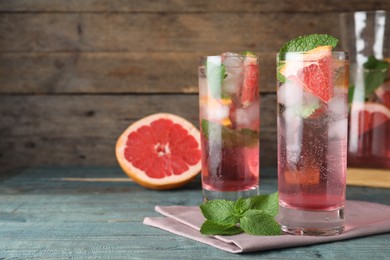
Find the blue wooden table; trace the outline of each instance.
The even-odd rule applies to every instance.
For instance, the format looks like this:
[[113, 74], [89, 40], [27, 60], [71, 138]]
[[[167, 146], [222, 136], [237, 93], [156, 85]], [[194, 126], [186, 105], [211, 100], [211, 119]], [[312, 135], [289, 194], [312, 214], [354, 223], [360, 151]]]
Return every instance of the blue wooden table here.
[[[154, 205], [197, 205], [201, 203], [200, 179], [198, 178], [182, 189], [171, 191], [154, 191], [145, 189], [128, 179], [119, 168], [72, 168], [37, 168], [18, 170], [0, 176], [0, 259], [18, 258], [23, 259], [149, 259], [211, 259], [314, 259], [390, 259], [390, 233], [325, 244], [246, 254], [231, 254], [195, 241], [141, 224], [145, 216], [158, 216], [154, 211]], [[347, 199], [371, 201], [390, 205], [390, 189], [380, 189], [356, 187], [347, 187]], [[261, 192], [265, 194], [276, 191], [276, 169], [261, 169]]]

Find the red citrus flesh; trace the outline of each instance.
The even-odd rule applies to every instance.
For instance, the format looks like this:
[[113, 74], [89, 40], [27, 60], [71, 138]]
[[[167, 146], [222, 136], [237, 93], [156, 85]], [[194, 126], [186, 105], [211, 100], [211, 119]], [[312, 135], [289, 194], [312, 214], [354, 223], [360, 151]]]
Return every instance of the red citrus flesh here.
[[390, 80], [389, 80], [385, 82], [382, 85], [376, 89], [375, 92], [378, 97], [383, 104], [388, 108], [390, 109]]
[[298, 72], [298, 78], [302, 81], [305, 88], [307, 90], [318, 97], [325, 102], [327, 102], [332, 98], [333, 94], [332, 69], [331, 62], [332, 64], [332, 57], [330, 51], [329, 53], [318, 60], [303, 68]]
[[201, 165], [200, 162], [201, 155], [200, 148], [200, 133], [193, 125], [184, 119], [175, 115], [163, 113], [159, 113], [144, 118], [129, 126], [119, 138], [116, 147], [116, 154], [119, 164], [127, 175], [143, 186], [154, 189], [166, 189], [175, 188], [183, 185], [188, 182], [200, 172]]
[[250, 60], [245, 64], [244, 71], [245, 69], [243, 86], [241, 98], [241, 102], [243, 105], [243, 107], [248, 107], [256, 98], [258, 94], [259, 76], [258, 65], [256, 61], [256, 59], [251, 60], [251, 58], [246, 58]]
[[352, 106], [352, 113], [354, 114], [358, 113], [359, 131], [359, 135], [363, 134], [372, 129], [375, 128], [389, 120], [390, 120], [390, 110], [381, 104], [375, 103], [368, 102], [364, 103], [354, 103]]

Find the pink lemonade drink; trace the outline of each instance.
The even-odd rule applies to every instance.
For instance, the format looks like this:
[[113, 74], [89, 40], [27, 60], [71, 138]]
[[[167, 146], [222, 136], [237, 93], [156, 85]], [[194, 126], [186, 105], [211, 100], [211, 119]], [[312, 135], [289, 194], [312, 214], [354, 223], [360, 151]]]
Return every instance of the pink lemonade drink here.
[[258, 194], [259, 175], [259, 70], [257, 57], [252, 54], [241, 55], [232, 53], [225, 53], [220, 56], [213, 56], [201, 57], [199, 65], [199, 98], [202, 159], [202, 179], [203, 197], [205, 201], [215, 199], [224, 199], [235, 200], [241, 197], [250, 197]]
[[[348, 159], [348, 166], [360, 168], [385, 168], [390, 169], [390, 59], [377, 60], [371, 56], [361, 69], [356, 66], [351, 78], [353, 83], [350, 87], [350, 101], [349, 132]], [[374, 69], [364, 68], [363, 67], [370, 63], [383, 68]]]
[[278, 114], [277, 118], [278, 132], [278, 172], [279, 212], [278, 219], [283, 231], [293, 234], [306, 235], [329, 235], [342, 233], [344, 226], [344, 210], [346, 182], [347, 137], [348, 119], [348, 58], [345, 52], [332, 52], [330, 46], [321, 46], [307, 52], [288, 52], [278, 56], [277, 66], [278, 86], [277, 92], [278, 104]]

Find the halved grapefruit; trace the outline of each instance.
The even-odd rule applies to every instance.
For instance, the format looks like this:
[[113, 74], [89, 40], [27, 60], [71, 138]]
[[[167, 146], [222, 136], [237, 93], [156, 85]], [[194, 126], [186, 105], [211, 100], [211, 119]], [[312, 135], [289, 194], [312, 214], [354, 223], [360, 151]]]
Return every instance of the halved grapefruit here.
[[372, 129], [377, 127], [382, 124], [390, 120], [390, 109], [381, 104], [377, 103], [369, 102], [362, 103], [354, 102], [352, 106], [351, 116], [358, 119], [359, 124], [358, 131], [359, 135], [363, 134]]
[[200, 133], [197, 128], [185, 119], [175, 115], [166, 113], [158, 113], [146, 117], [130, 125], [119, 137], [116, 146], [116, 156], [119, 163], [124, 172], [136, 182], [145, 187], [160, 190], [177, 188], [187, 183], [199, 173], [201, 169]]

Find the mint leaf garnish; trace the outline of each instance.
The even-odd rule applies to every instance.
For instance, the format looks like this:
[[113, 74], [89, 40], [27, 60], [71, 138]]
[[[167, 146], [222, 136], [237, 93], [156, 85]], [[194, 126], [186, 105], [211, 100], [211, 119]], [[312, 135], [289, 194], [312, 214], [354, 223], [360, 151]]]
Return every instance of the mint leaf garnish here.
[[268, 195], [261, 195], [249, 198], [240, 198], [234, 202], [227, 200], [213, 200], [203, 203], [200, 207], [203, 214], [206, 219], [201, 228], [200, 232], [205, 235], [232, 235], [244, 232], [254, 235], [277, 235], [281, 234], [281, 229], [279, 224], [274, 220], [278, 212], [278, 192]]
[[214, 222], [209, 220], [206, 220], [202, 225], [200, 231], [202, 234], [207, 235], [233, 235], [238, 234], [243, 232], [243, 230], [239, 227], [235, 225], [227, 225], [219, 223]]
[[257, 210], [249, 209], [240, 220], [240, 226], [244, 232], [253, 235], [266, 235], [270, 236], [275, 235], [279, 235], [282, 233], [279, 225], [274, 219], [274, 217], [268, 214], [261, 210]]
[[256, 54], [250, 51], [244, 51], [242, 54], [242, 55], [247, 56], [256, 56]]
[[389, 63], [387, 61], [381, 60], [376, 59], [374, 56], [369, 56], [367, 61], [363, 64], [363, 67], [366, 69], [388, 69], [389, 65]]
[[297, 111], [298, 115], [303, 118], [305, 119], [312, 115], [320, 106], [319, 104], [309, 104], [311, 105], [306, 105], [302, 106], [300, 110]]
[[284, 83], [288, 80], [286, 78], [280, 71], [283, 66], [282, 64], [278, 66], [277, 69], [277, 79], [280, 83]]
[[389, 63], [385, 61], [376, 59], [374, 56], [370, 56], [367, 61], [363, 65], [364, 69], [364, 74], [365, 94], [366, 98], [369, 98], [374, 91], [381, 85], [385, 82], [387, 76], [387, 72], [389, 68]]
[[279, 52], [280, 54], [280, 59], [283, 59], [286, 52], [303, 52], [308, 51], [320, 46], [332, 46], [334, 49], [337, 45], [338, 41], [339, 40], [334, 37], [326, 34], [312, 34], [310, 35], [300, 36], [296, 38], [289, 41], [282, 46]]
[[354, 85], [350, 85], [348, 89], [348, 103], [351, 104], [354, 98], [355, 85], [354, 87]]
[[222, 136], [221, 135], [222, 141], [224, 146], [231, 147], [237, 146], [246, 147], [256, 145], [259, 141], [258, 136], [258, 132], [250, 129], [245, 128], [241, 129], [234, 129], [212, 122], [202, 118], [201, 125], [203, 136], [207, 139], [209, 139], [210, 134], [214, 132], [220, 132]]

